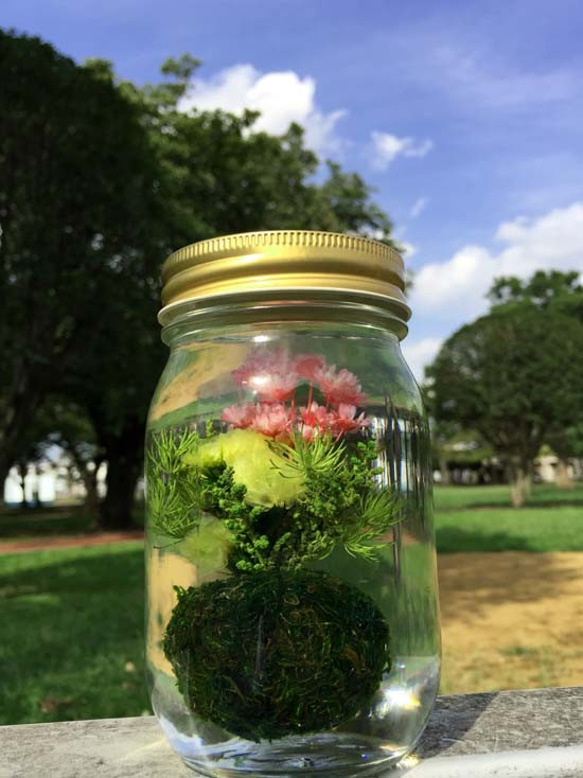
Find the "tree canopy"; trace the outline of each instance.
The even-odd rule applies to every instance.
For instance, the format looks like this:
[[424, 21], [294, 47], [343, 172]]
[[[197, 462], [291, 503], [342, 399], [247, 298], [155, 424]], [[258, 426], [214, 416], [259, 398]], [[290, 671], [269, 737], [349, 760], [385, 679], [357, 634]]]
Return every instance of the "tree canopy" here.
[[0, 390], [0, 482], [19, 455], [23, 433], [48, 397], [59, 396], [89, 420], [93, 428], [92, 440], [108, 462], [108, 495], [102, 508], [101, 525], [111, 527], [128, 524], [134, 486], [140, 471], [143, 433], [148, 402], [165, 358], [155, 315], [159, 304], [159, 269], [164, 256], [182, 245], [221, 234], [262, 229], [297, 228], [373, 233], [390, 243], [391, 221], [371, 200], [372, 191], [358, 174], [344, 172], [336, 163], [328, 163], [322, 180], [320, 161], [304, 144], [303, 128], [293, 125], [280, 137], [253, 130], [258, 114], [231, 115], [221, 111], [183, 111], [183, 100], [199, 62], [188, 56], [166, 62], [160, 83], [143, 87], [117, 80], [109, 63], [94, 59], [81, 67], [38, 39], [0, 31], [0, 104], [0, 219], [3, 231], [0, 252], [0, 339], [5, 373]]
[[[543, 289], [540, 276], [535, 276], [532, 287], [510, 278], [495, 284], [492, 295], [498, 302], [489, 314], [461, 328], [446, 341], [428, 372], [433, 413], [439, 422], [455, 422], [467, 429], [475, 429], [490, 446], [507, 468], [514, 487], [514, 503], [523, 503], [526, 480], [541, 446], [560, 430], [565, 431], [574, 426], [581, 417], [581, 390], [583, 386], [583, 326], [562, 298], [579, 293], [570, 276], [560, 279], [552, 275], [551, 281], [561, 292], [552, 292], [562, 299], [560, 305], [547, 304], [549, 295]], [[527, 290], [538, 289], [536, 299]]]
[[61, 372], [66, 371], [69, 354], [83, 347], [84, 329], [100, 325], [87, 320], [87, 301], [100, 294], [102, 273], [132, 264], [135, 245], [144, 244], [151, 213], [154, 180], [149, 139], [136, 106], [124, 98], [112, 80], [76, 64], [37, 39], [0, 32], [0, 210], [2, 233], [0, 248], [0, 346], [3, 357], [3, 377], [0, 398], [0, 483], [17, 455], [24, 430]]

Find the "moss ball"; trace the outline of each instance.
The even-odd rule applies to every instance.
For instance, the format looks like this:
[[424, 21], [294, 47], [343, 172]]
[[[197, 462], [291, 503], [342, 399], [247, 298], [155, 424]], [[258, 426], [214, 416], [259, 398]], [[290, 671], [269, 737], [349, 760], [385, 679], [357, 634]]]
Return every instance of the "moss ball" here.
[[326, 573], [305, 570], [292, 572], [261, 572], [208, 583], [181, 591], [164, 637], [164, 651], [174, 670], [180, 690], [188, 706], [202, 718], [220, 726], [232, 734], [256, 741], [330, 729], [351, 718], [367, 705], [379, 686], [384, 672], [390, 669], [388, 625], [374, 602], [361, 591]]

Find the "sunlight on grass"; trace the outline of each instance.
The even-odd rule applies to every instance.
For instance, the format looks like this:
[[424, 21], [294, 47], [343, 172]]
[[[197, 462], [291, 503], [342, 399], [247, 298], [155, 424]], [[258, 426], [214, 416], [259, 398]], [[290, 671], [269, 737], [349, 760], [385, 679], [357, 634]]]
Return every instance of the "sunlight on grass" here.
[[536, 552], [555, 551], [583, 551], [583, 484], [571, 490], [562, 491], [551, 485], [535, 485], [529, 504], [522, 509], [516, 510], [510, 507], [508, 486], [478, 487], [436, 487], [435, 494], [437, 544], [439, 553], [519, 550]]
[[0, 663], [3, 678], [0, 687], [0, 724], [139, 715], [149, 709], [144, 679], [143, 640], [143, 553], [141, 544], [132, 542], [96, 548], [58, 550], [7, 555], [0, 559], [0, 598], [3, 617]]

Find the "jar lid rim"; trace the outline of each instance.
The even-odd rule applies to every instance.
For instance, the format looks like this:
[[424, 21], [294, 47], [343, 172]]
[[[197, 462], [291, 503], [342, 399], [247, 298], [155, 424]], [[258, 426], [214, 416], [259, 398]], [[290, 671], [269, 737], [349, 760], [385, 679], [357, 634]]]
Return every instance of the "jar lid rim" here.
[[405, 287], [404, 264], [402, 257], [393, 247], [367, 237], [340, 233], [303, 230], [276, 230], [234, 234], [200, 241], [186, 246], [172, 253], [165, 261], [162, 270], [163, 289], [162, 294], [163, 310], [178, 302], [206, 300], [215, 296], [247, 294], [255, 287], [263, 291], [299, 288], [305, 294], [312, 288], [336, 290], [341, 296], [343, 291], [384, 298], [394, 311], [396, 306], [402, 310], [403, 321], [409, 320], [410, 314], [404, 294]]

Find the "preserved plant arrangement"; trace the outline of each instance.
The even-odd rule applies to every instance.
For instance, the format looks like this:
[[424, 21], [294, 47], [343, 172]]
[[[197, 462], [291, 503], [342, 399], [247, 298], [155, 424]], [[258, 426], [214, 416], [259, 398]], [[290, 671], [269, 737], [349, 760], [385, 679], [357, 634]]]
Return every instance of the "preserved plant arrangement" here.
[[438, 691], [440, 645], [432, 510], [429, 436], [420, 393], [398, 347], [409, 313], [404, 297], [403, 262], [393, 249], [369, 240], [333, 234], [290, 231], [246, 234], [202, 242], [176, 252], [164, 265], [163, 337], [171, 352], [151, 405], [146, 443], [147, 573], [147, 667], [153, 707], [168, 739], [187, 765], [207, 777], [325, 775], [335, 778], [377, 774], [409, 751], [420, 736]]
[[208, 424], [202, 436], [187, 428], [177, 435], [164, 432], [155, 437], [148, 457], [148, 485], [152, 528], [162, 537], [173, 538], [195, 557], [204, 534], [221, 541], [228, 578], [177, 591], [178, 599], [164, 637], [164, 652], [173, 667], [182, 696], [200, 716], [250, 740], [269, 739], [333, 727], [356, 714], [376, 690], [391, 665], [389, 624], [369, 597], [325, 572], [303, 569], [308, 561], [325, 559], [339, 543], [350, 554], [374, 562], [378, 547], [391, 542], [388, 530], [401, 519], [401, 506], [393, 489], [377, 486], [376, 445], [367, 432], [366, 397], [355, 374], [326, 364], [321, 355], [309, 354], [292, 359], [284, 352], [254, 354], [232, 374], [239, 387], [245, 389], [251, 379], [258, 387], [258, 403], [241, 402], [223, 409], [220, 429]]

